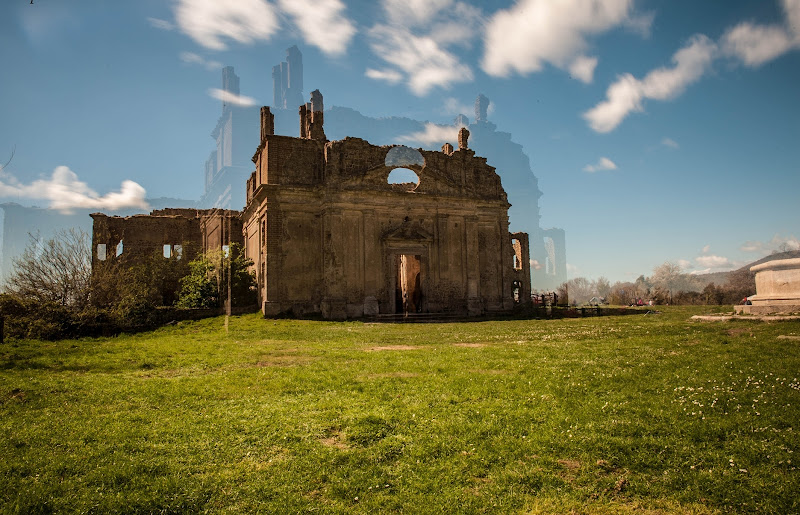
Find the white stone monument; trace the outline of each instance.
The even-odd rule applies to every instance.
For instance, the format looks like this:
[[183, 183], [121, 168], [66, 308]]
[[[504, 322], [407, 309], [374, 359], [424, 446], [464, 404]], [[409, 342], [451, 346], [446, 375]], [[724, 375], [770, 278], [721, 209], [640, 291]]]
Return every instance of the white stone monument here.
[[800, 313], [800, 258], [767, 261], [752, 267], [749, 270], [755, 273], [756, 288], [757, 294], [749, 298], [753, 305], [745, 305], [735, 306], [736, 313], [755, 314], [782, 313]]

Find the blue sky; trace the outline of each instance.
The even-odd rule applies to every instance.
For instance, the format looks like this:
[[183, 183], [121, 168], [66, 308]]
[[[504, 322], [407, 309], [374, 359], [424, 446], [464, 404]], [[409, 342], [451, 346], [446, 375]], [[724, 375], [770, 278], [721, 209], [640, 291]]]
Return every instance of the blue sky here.
[[[742, 265], [779, 248], [800, 247], [800, 0], [728, 1], [542, 0], [492, 1], [424, 0], [341, 1], [337, 0], [119, 0], [4, 0], [0, 6], [0, 165], [14, 151], [13, 161], [0, 172], [0, 200], [64, 210], [72, 206], [102, 209], [142, 205], [144, 197], [200, 198], [204, 163], [214, 144], [209, 134], [221, 111], [213, 90], [220, 87], [220, 66], [232, 65], [241, 79], [241, 102], [269, 105], [272, 98], [271, 66], [284, 59], [284, 49], [296, 43], [303, 53], [305, 94], [319, 87], [327, 105], [350, 106], [369, 116], [406, 116], [446, 126], [460, 111], [472, 118], [472, 101], [481, 92], [493, 101], [492, 121], [526, 149], [541, 190], [542, 226], [565, 228], [570, 276], [632, 280], [668, 260], [681, 263], [686, 271], [723, 270]], [[425, 148], [438, 148], [441, 143], [419, 141]]]

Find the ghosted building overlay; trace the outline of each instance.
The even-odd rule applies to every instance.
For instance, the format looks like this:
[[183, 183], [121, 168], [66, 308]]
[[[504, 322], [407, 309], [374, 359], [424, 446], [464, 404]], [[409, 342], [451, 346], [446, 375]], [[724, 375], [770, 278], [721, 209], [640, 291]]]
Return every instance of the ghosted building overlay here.
[[[510, 133], [497, 130], [497, 126], [488, 119], [489, 99], [482, 94], [476, 99], [474, 118], [471, 122], [463, 113], [453, 121], [453, 136], [461, 126], [470, 130], [470, 147], [479, 155], [486, 157], [489, 164], [497, 169], [512, 206], [509, 211], [511, 230], [529, 233], [532, 283], [534, 290], [554, 290], [567, 280], [565, 231], [558, 228], [542, 228], [539, 201], [542, 195], [528, 157], [520, 144], [514, 142]], [[253, 165], [253, 149], [259, 145], [259, 109], [255, 107], [242, 107], [229, 103], [223, 103], [221, 116], [212, 133], [217, 148], [211, 152], [205, 168], [205, 192], [196, 207], [242, 210], [246, 204], [245, 189], [241, 186], [249, 178]], [[378, 145], [396, 144], [401, 137], [424, 131], [426, 122], [403, 117], [372, 118], [348, 107], [333, 106], [325, 111], [325, 132], [332, 141], [357, 136]], [[302, 104], [303, 73], [302, 53], [294, 46], [286, 50], [286, 60], [272, 67], [273, 103], [271, 110], [276, 134], [297, 134], [297, 106]], [[223, 90], [239, 95], [239, 80], [231, 66], [223, 69]]]

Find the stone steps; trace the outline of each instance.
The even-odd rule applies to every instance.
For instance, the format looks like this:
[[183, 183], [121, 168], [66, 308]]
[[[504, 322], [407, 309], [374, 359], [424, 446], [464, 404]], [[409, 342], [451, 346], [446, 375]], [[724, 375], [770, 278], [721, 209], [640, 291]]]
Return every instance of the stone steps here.
[[449, 322], [464, 319], [463, 316], [453, 313], [421, 313], [395, 314], [386, 313], [376, 315], [370, 318], [369, 321], [380, 323], [419, 323], [442, 322]]

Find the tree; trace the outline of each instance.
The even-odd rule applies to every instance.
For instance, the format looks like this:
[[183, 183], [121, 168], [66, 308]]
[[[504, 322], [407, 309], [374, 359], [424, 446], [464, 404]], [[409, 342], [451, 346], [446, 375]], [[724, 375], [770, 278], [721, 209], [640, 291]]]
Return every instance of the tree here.
[[31, 235], [30, 242], [20, 257], [13, 259], [13, 271], [6, 281], [5, 291], [13, 296], [42, 304], [49, 303], [76, 310], [81, 310], [88, 304], [90, 292], [91, 266], [91, 252], [88, 234], [79, 230], [71, 229], [64, 231], [59, 231], [54, 237], [43, 242], [38, 238]]
[[0, 313], [6, 317], [6, 334], [15, 337], [54, 339], [79, 334], [86, 324], [83, 314], [88, 307], [90, 295], [91, 260], [87, 233], [73, 229], [56, 233], [51, 239], [45, 241], [33, 236], [23, 253], [13, 261], [14, 267], [4, 286], [4, 294], [0, 296]]
[[586, 278], [582, 277], [578, 277], [570, 280], [565, 283], [565, 291], [567, 291], [569, 296], [569, 302], [573, 304], [581, 304], [589, 301], [594, 295], [594, 284]]
[[722, 288], [719, 288], [712, 282], [705, 286], [702, 292], [703, 297], [706, 305], [721, 305], [725, 296], [725, 293]]
[[655, 295], [659, 302], [663, 302], [670, 303], [672, 299], [672, 295], [682, 289], [682, 269], [678, 264], [668, 261], [654, 268], [651, 281], [656, 290]]
[[227, 298], [228, 290], [228, 281], [230, 276], [231, 306], [246, 306], [256, 304], [255, 275], [250, 271], [253, 261], [245, 257], [240, 245], [234, 243], [225, 251], [212, 251], [201, 255], [189, 263], [190, 273], [182, 278], [177, 305], [186, 308], [199, 308], [220, 307], [222, 299]]
[[608, 296], [611, 291], [611, 285], [608, 279], [602, 276], [596, 280], [594, 284], [594, 288], [598, 296], [604, 298]]
[[189, 263], [189, 274], [185, 276], [181, 279], [181, 285], [178, 297], [177, 306], [183, 308], [210, 308], [219, 306], [219, 292], [217, 280], [213, 273], [214, 271], [214, 263], [204, 255], [200, 255], [199, 257]]
[[756, 293], [755, 277], [755, 273], [751, 272], [748, 268], [743, 268], [729, 273], [726, 284], [723, 289], [724, 295], [721, 303], [730, 304], [738, 304], [745, 297], [751, 296]]

